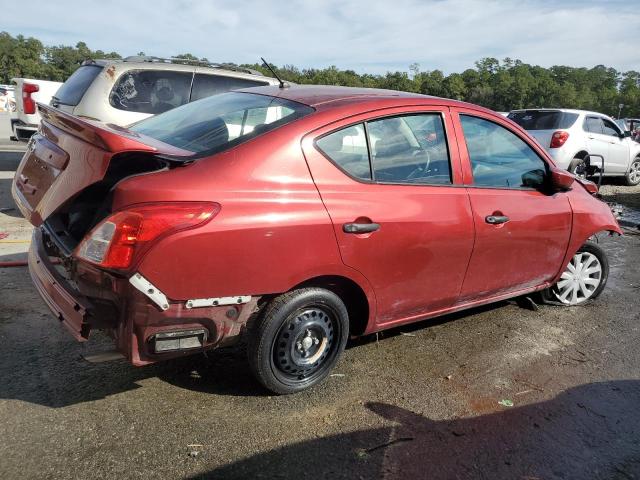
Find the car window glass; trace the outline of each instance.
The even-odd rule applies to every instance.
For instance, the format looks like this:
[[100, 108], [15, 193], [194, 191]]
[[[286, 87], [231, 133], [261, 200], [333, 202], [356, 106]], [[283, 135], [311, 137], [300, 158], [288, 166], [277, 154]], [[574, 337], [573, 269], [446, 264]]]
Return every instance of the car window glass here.
[[78, 68], [64, 83], [56, 92], [54, 101], [58, 104], [73, 106], [79, 105], [78, 104], [96, 77], [99, 75], [103, 68], [102, 66], [94, 65], [85, 65]]
[[593, 133], [602, 134], [603, 132], [602, 122], [600, 118], [596, 117], [587, 117], [584, 125], [587, 132]]
[[121, 75], [116, 82], [110, 93], [110, 104], [115, 108], [122, 110], [143, 113], [158, 114], [172, 109], [188, 102], [193, 73], [189, 72], [154, 70], [130, 70]]
[[578, 114], [558, 111], [549, 111], [530, 110], [526, 111], [516, 111], [508, 113], [508, 118], [512, 120], [526, 130], [539, 130], [562, 129], [568, 129], [573, 125], [578, 117]]
[[546, 175], [546, 164], [529, 145], [509, 130], [493, 122], [473, 116], [461, 115], [460, 117], [473, 172], [474, 184], [481, 186], [509, 188], [519, 188], [523, 187], [538, 188], [543, 186]]
[[378, 182], [422, 184], [451, 184], [451, 172], [447, 145], [442, 117], [439, 113], [428, 113], [393, 117], [367, 122], [374, 180]]
[[316, 145], [324, 154], [350, 175], [362, 180], [371, 180], [371, 174], [365, 134], [363, 123], [336, 131], [317, 140]]
[[232, 77], [208, 74], [195, 74], [191, 95], [191, 101], [198, 100], [213, 95], [237, 89], [254, 87], [268, 85], [268, 83], [264, 82]]
[[196, 102], [192, 102], [159, 115], [141, 121], [129, 128], [133, 131], [152, 137], [168, 144], [194, 152], [212, 154], [226, 150], [274, 129], [303, 117], [313, 112], [313, 108], [299, 103], [275, 97], [238, 92], [229, 92], [208, 97]]
[[608, 120], [603, 118], [604, 119], [601, 119], [603, 123], [603, 130], [605, 135], [615, 136], [619, 136], [620, 134], [619, 130], [616, 127], [612, 122]]

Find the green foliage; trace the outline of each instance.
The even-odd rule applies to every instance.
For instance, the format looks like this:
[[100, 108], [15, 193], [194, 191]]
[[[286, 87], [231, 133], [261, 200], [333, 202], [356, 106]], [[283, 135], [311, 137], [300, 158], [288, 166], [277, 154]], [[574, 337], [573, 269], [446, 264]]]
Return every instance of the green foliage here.
[[[621, 72], [602, 65], [590, 69], [565, 66], [542, 67], [526, 64], [516, 59], [506, 58], [501, 61], [490, 56], [476, 61], [475, 66], [460, 73], [445, 74], [439, 70], [422, 71], [416, 62], [408, 66], [408, 71], [395, 71], [380, 75], [360, 74], [351, 69], [343, 70], [336, 67], [300, 69], [292, 65], [284, 65], [276, 70], [282, 78], [293, 83], [335, 85], [400, 90], [463, 100], [500, 111], [522, 108], [575, 108], [593, 110], [612, 115], [618, 115], [618, 105], [623, 103], [622, 116], [640, 118], [640, 72], [634, 71]], [[122, 58], [115, 52], [92, 51], [83, 41], [74, 46], [45, 46], [36, 38], [26, 38], [21, 35], [14, 37], [5, 32], [0, 32], [0, 83], [8, 83], [12, 77], [30, 77], [63, 81], [86, 59], [107, 58]], [[181, 53], [174, 58], [194, 61], [208, 61], [189, 53]], [[272, 76], [263, 64], [241, 65]]]

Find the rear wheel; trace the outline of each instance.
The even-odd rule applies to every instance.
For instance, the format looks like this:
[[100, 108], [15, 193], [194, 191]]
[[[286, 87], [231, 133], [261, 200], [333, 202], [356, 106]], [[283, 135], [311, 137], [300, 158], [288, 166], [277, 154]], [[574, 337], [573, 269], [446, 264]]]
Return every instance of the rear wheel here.
[[543, 299], [548, 303], [559, 304], [571, 306], [582, 304], [589, 300], [597, 298], [605, 287], [608, 278], [609, 268], [607, 256], [603, 249], [596, 244], [588, 242], [581, 247], [568, 264], [560, 279], [556, 284], [542, 292]]
[[348, 316], [346, 308], [341, 299], [332, 292], [319, 288], [307, 288], [286, 293], [276, 298], [267, 306], [251, 329], [248, 341], [248, 360], [254, 374], [263, 386], [275, 393], [286, 394], [297, 392], [310, 387], [322, 381], [334, 366], [345, 347], [348, 335]]
[[575, 157], [570, 164], [568, 168], [568, 171], [581, 178], [586, 178], [587, 174], [587, 164], [584, 158]]
[[640, 157], [633, 160], [627, 173], [625, 176], [626, 184], [629, 186], [634, 186], [640, 184]]

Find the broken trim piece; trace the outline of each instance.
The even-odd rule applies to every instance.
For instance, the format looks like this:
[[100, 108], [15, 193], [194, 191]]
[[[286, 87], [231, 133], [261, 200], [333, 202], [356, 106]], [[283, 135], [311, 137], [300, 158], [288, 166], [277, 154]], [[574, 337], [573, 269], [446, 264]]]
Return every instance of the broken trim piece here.
[[229, 305], [243, 304], [247, 303], [251, 300], [251, 296], [233, 296], [231, 297], [218, 297], [214, 298], [194, 299], [188, 300], [185, 305], [187, 309], [202, 307]]
[[169, 306], [167, 298], [164, 294], [139, 273], [135, 273], [128, 281], [137, 289], [144, 294], [163, 310], [167, 310]]

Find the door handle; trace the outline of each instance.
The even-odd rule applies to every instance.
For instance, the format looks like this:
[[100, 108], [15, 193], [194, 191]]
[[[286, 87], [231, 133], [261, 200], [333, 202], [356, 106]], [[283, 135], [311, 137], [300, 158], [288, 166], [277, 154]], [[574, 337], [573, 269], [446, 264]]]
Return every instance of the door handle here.
[[343, 231], [346, 233], [352, 233], [356, 234], [369, 233], [374, 232], [380, 229], [380, 225], [377, 223], [347, 223], [343, 225]]
[[506, 223], [509, 221], [509, 217], [506, 216], [490, 215], [486, 217], [485, 218], [486, 223], [494, 225]]

